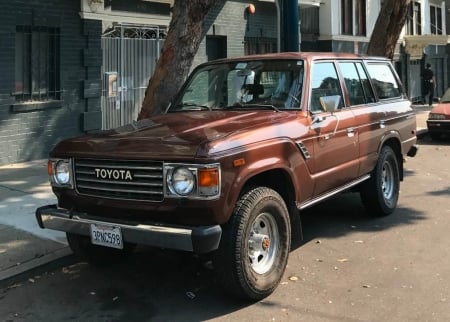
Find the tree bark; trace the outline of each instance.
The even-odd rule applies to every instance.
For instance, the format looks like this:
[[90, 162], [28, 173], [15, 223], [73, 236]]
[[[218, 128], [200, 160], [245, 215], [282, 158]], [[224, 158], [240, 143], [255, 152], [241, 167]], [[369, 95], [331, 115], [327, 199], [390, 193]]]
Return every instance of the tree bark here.
[[367, 53], [369, 55], [380, 56], [384, 56], [392, 59], [395, 51], [395, 47], [403, 27], [406, 21], [408, 11], [408, 7], [411, 1], [412, 0], [385, 0], [379, 14], [368, 46]]
[[211, 8], [218, 0], [175, 0], [170, 25], [164, 45], [154, 73], [149, 81], [142, 107], [138, 117], [139, 120], [153, 115], [160, 114], [164, 111], [174, 96], [180, 88], [188, 75], [195, 55], [202, 40], [204, 35], [203, 24], [205, 18]]

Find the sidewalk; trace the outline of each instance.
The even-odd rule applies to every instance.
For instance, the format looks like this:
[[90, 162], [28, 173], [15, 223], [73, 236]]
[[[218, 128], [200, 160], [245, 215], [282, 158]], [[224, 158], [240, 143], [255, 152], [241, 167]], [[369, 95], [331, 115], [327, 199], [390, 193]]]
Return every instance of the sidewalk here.
[[[56, 203], [56, 199], [51, 190], [48, 180], [46, 164], [48, 160], [38, 160], [29, 162], [0, 166], [0, 283], [22, 273], [72, 254], [66, 243], [65, 233], [41, 228], [37, 224], [35, 217], [35, 209], [44, 205]], [[413, 107], [416, 111], [418, 136], [424, 135], [427, 131], [426, 121], [430, 108], [424, 105], [414, 105]]]
[[65, 233], [40, 228], [37, 224], [35, 217], [35, 211], [37, 207], [48, 204], [56, 203], [56, 199], [52, 192], [48, 181], [46, 160], [38, 160], [29, 162], [0, 166], [0, 283], [14, 276], [53, 261], [63, 256], [71, 254], [66, 242]]

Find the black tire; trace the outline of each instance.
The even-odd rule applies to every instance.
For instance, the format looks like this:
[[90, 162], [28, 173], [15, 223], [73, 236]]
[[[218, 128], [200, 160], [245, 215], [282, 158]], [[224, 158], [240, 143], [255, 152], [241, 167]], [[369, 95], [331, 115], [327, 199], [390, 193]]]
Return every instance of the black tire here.
[[223, 227], [222, 237], [219, 248], [214, 257], [214, 267], [217, 277], [223, 288], [237, 298], [255, 301], [263, 299], [272, 293], [278, 285], [282, 277], [286, 267], [289, 254], [291, 238], [291, 229], [288, 210], [282, 197], [275, 191], [266, 187], [256, 187], [241, 195], [234, 209], [232, 217]]
[[103, 266], [108, 265], [119, 262], [125, 259], [133, 250], [135, 246], [134, 244], [125, 243], [122, 250], [118, 249], [100, 246], [92, 244], [88, 236], [80, 235], [67, 232], [66, 235], [69, 246], [76, 256], [81, 259], [86, 260], [91, 264], [98, 266]]
[[384, 146], [381, 151], [380, 155], [375, 168], [371, 174], [371, 178], [362, 184], [360, 195], [365, 208], [368, 213], [374, 216], [386, 216], [392, 213], [396, 208], [399, 195], [399, 186], [400, 186], [398, 161], [394, 152], [390, 146]]

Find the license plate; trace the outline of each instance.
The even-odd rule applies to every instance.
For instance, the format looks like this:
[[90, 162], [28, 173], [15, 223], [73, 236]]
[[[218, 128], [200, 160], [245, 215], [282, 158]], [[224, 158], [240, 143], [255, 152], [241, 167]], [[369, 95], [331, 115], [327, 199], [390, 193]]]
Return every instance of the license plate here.
[[91, 240], [92, 244], [109, 247], [120, 249], [123, 249], [123, 242], [120, 227], [105, 225], [95, 224], [91, 224]]

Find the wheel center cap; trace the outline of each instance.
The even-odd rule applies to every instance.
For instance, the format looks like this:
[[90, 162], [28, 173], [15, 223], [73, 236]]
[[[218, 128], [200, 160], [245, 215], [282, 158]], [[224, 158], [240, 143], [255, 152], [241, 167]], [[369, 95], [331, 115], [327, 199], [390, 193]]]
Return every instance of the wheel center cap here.
[[266, 250], [269, 249], [270, 245], [270, 239], [268, 237], [264, 237], [264, 239], [262, 241], [262, 247], [264, 251], [268, 251]]

